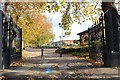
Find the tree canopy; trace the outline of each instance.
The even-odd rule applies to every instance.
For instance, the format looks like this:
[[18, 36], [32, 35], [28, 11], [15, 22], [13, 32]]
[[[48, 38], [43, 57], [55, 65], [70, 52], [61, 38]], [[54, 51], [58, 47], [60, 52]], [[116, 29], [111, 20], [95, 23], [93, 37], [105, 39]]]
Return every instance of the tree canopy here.
[[100, 0], [96, 1], [97, 0], [92, 0], [91, 2], [87, 1], [81, 2], [72, 1], [74, 2], [65, 2], [61, 0], [58, 2], [48, 3], [47, 5], [47, 9], [49, 12], [53, 12], [53, 14], [56, 10], [57, 11], [62, 13], [62, 17], [61, 24], [62, 22], [62, 27], [65, 31], [65, 35], [70, 35], [71, 32], [70, 27], [73, 22], [78, 22], [76, 23], [81, 24], [88, 20], [93, 20], [91, 21], [96, 22], [101, 14], [102, 11], [101, 4]]
[[23, 39], [27, 45], [34, 44], [36, 44], [38, 46], [43, 44], [47, 44], [49, 42], [54, 38], [54, 34], [52, 32], [52, 23], [39, 11], [43, 8], [40, 6], [46, 4], [44, 3], [30, 3], [32, 2], [27, 3], [23, 2], [24, 3], [20, 2], [9, 2], [7, 5], [7, 7], [5, 11], [8, 13], [10, 13], [13, 18], [14, 22], [21, 28], [22, 28], [23, 33], [22, 38], [23, 36]]
[[[60, 1], [44, 2], [25, 2], [6, 2], [5, 5], [4, 11], [11, 14], [13, 18], [13, 19], [18, 25], [19, 26], [23, 29], [23, 40], [24, 38], [26, 42], [32, 42], [30, 41], [37, 43], [41, 41], [41, 38], [37, 38], [43, 34], [48, 34], [46, 33], [50, 32], [50, 37], [44, 35], [44, 39], [47, 38], [45, 39], [49, 38], [50, 40], [53, 39], [53, 35], [54, 36], [51, 32], [51, 25], [50, 21], [47, 21], [46, 17], [41, 14], [47, 11], [55, 13], [53, 12], [61, 12], [62, 16], [62, 21], [61, 19], [62, 27], [66, 32], [65, 31], [65, 35], [70, 35], [71, 32], [70, 27], [73, 22], [77, 22], [79, 24], [83, 23], [87, 20], [92, 20], [94, 22], [98, 19], [102, 11], [101, 4], [100, 0], [92, 0], [91, 2], [87, 1], [81, 2], [65, 2], [62, 0], [58, 0]], [[49, 41], [44, 40], [43, 44]], [[44, 25], [45, 31], [43, 28]], [[32, 37], [31, 38], [31, 39], [28, 38]], [[12, 10], [9, 10], [10, 9]], [[33, 40], [34, 39], [36, 40]]]

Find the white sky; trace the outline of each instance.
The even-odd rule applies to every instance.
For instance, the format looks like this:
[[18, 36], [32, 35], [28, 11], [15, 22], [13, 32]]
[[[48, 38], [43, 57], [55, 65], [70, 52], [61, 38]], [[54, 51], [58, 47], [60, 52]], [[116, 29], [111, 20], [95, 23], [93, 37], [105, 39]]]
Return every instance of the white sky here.
[[[58, 25], [61, 21], [61, 15], [62, 17], [61, 13], [56, 12], [54, 13], [50, 13], [46, 12], [45, 14], [46, 14], [48, 18], [50, 18], [52, 22], [52, 27], [54, 35], [55, 33], [55, 37], [54, 41], [59, 41], [60, 39], [59, 35], [60, 37], [62, 34], [62, 29], [58, 27], [60, 26]], [[79, 39], [79, 36], [77, 34], [83, 31], [88, 29], [88, 26], [89, 28], [92, 24], [92, 21], [87, 21], [82, 24], [82, 25], [75, 23], [74, 22], [71, 26], [72, 31], [71, 29], [71, 33], [68, 38], [67, 36], [62, 38], [64, 39], [62, 40], [72, 40]]]

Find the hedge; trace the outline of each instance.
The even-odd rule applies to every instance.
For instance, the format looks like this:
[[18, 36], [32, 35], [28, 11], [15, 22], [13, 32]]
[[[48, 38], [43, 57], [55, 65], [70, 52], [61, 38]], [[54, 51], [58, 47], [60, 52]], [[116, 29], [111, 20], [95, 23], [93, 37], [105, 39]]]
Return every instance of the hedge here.
[[68, 49], [64, 48], [59, 48], [54, 52], [59, 53], [60, 53], [60, 52], [64, 54], [67, 53], [75, 53], [75, 52], [79, 53], [84, 52], [88, 52], [89, 48], [88, 50], [88, 47], [82, 47], [80, 48], [66, 48]]

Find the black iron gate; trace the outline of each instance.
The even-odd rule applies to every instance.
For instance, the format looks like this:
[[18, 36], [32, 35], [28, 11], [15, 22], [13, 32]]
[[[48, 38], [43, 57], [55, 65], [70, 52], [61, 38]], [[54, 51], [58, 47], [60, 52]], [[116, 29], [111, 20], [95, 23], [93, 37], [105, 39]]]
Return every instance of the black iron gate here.
[[8, 68], [9, 68], [10, 64], [11, 64], [11, 62], [21, 59], [22, 55], [21, 57], [22, 53], [22, 29], [21, 29], [13, 22], [12, 17], [9, 16], [4, 13], [5, 12], [0, 11], [1, 24], [0, 25], [1, 29], [2, 29], [0, 33], [2, 34], [1, 39], [2, 37], [2, 43], [0, 45], [2, 45], [1, 50], [2, 50], [0, 54], [1, 54], [0, 58], [1, 57], [0, 61], [1, 63], [0, 65], [3, 65], [0, 67], [1, 69]]
[[[94, 60], [98, 59], [102, 59], [103, 63], [104, 61], [104, 66], [111, 66], [116, 67], [120, 66], [120, 18], [118, 14], [116, 9], [113, 7], [110, 8], [110, 9], [105, 12], [104, 17], [104, 19], [102, 15], [101, 16], [97, 24], [93, 25], [92, 27], [88, 29], [89, 43], [89, 48], [90, 58], [94, 59]], [[100, 54], [102, 55], [99, 55]]]
[[88, 37], [89, 41], [88, 39], [89, 43], [89, 56], [90, 58], [96, 60], [97, 61], [99, 61], [97, 60], [102, 61], [102, 56], [104, 51], [105, 41], [105, 28], [103, 24], [103, 16], [102, 13], [99, 19], [99, 21], [98, 21], [90, 28], [88, 28]]
[[13, 35], [13, 39], [14, 38], [11, 43], [11, 51], [10, 49], [11, 53], [11, 61], [13, 61], [18, 60], [22, 58], [22, 30], [23, 29], [19, 28], [15, 23], [12, 28], [12, 34], [10, 35]]

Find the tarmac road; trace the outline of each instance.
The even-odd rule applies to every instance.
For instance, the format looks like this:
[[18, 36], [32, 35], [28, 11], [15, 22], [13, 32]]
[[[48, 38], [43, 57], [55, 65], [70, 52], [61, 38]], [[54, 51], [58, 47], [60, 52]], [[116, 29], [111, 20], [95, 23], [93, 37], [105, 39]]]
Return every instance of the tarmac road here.
[[63, 57], [58, 57], [61, 56], [57, 53], [55, 53], [53, 52], [57, 49], [45, 49], [44, 52], [44, 56], [41, 56], [41, 49], [37, 49], [27, 48], [25, 52], [26, 52], [26, 59], [19, 65], [15, 66], [11, 66], [11, 68], [6, 70], [0, 70], [0, 73], [5, 76], [6, 80], [51, 80], [49, 79], [58, 80], [96, 80], [94, 79], [101, 80], [118, 80], [120, 79], [119, 70], [115, 68], [112, 68], [96, 67], [91, 64], [92, 63], [86, 62], [84, 58], [81, 58], [70, 55], [63, 55]]

